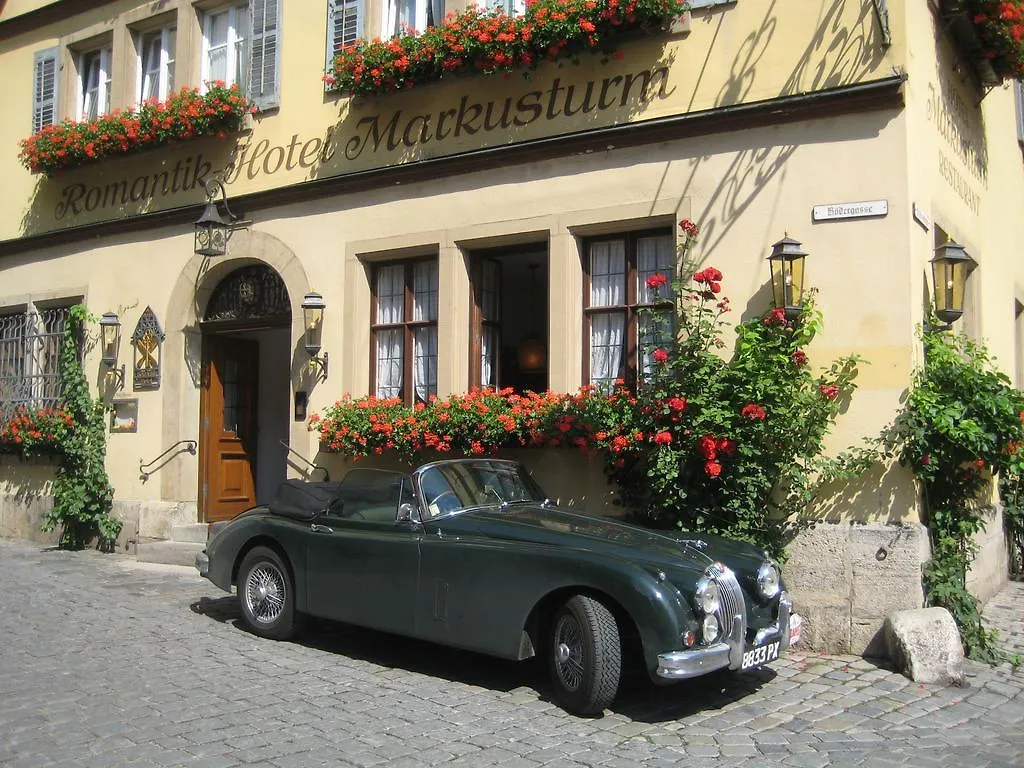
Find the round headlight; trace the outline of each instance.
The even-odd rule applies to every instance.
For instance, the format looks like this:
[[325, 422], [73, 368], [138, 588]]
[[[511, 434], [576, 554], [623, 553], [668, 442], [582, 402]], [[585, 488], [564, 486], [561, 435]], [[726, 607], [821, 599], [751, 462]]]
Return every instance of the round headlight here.
[[703, 622], [702, 629], [702, 640], [705, 644], [709, 644], [717, 639], [720, 631], [718, 619], [715, 615], [711, 614], [706, 616]]
[[713, 614], [719, 609], [720, 601], [720, 595], [717, 583], [707, 578], [703, 578], [698, 581], [696, 589], [695, 598], [698, 607], [706, 614]]
[[768, 599], [775, 597], [779, 592], [781, 583], [779, 570], [773, 563], [765, 562], [759, 569], [757, 577], [758, 588], [762, 596]]

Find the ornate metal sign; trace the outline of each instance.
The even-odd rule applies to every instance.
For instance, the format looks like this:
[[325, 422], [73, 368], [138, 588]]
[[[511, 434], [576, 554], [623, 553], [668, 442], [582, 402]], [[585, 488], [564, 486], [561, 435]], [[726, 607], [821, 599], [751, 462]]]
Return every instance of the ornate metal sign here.
[[165, 336], [152, 309], [148, 306], [140, 318], [132, 337], [132, 342], [134, 350], [133, 385], [133, 390], [154, 390], [159, 388], [160, 382], [160, 372], [161, 346]]
[[219, 283], [213, 291], [205, 313], [204, 321], [228, 321], [291, 316], [291, 308], [287, 290], [281, 278], [275, 270], [268, 266], [260, 264], [243, 267], [231, 273]]

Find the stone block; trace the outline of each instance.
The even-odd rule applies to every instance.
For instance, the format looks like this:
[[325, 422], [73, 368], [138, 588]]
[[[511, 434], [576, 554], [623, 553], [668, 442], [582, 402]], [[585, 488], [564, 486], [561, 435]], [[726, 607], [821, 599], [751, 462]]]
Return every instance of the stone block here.
[[983, 510], [982, 515], [985, 521], [985, 528], [973, 538], [978, 550], [967, 575], [967, 589], [982, 602], [986, 602], [1003, 588], [1007, 583], [1009, 564], [1002, 509], [1000, 505], [994, 505]]
[[783, 577], [790, 592], [812, 591], [846, 595], [850, 592], [849, 558], [848, 554], [850, 525], [819, 524], [814, 527], [800, 532], [787, 547], [788, 558]]
[[950, 613], [944, 608], [933, 607], [895, 612], [887, 618], [884, 625], [885, 643], [888, 657], [899, 670], [913, 681], [925, 683], [962, 684], [964, 679], [963, 663], [964, 659], [962, 644], [958, 630]]
[[792, 593], [794, 610], [802, 616], [803, 622], [800, 644], [796, 647], [832, 654], [850, 654], [851, 644], [851, 607], [848, 599], [826, 592], [804, 592]]

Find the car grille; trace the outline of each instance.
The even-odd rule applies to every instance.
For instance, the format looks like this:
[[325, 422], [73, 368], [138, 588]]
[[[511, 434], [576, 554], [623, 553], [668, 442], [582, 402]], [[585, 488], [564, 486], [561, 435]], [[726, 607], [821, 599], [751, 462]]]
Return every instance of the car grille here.
[[707, 568], [707, 575], [716, 581], [720, 590], [720, 604], [718, 615], [725, 637], [730, 637], [736, 617], [740, 617], [741, 629], [745, 632], [747, 620], [745, 603], [742, 590], [733, 572], [722, 564], [716, 563]]

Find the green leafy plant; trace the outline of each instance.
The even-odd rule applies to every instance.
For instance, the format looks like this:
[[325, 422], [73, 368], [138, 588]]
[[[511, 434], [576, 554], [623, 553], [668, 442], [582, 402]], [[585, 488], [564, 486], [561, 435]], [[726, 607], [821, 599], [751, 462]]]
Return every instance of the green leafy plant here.
[[110, 515], [113, 493], [105, 467], [105, 419], [107, 408], [103, 401], [92, 397], [80, 358], [80, 339], [89, 317], [85, 306], [77, 305], [71, 308], [62, 339], [60, 354], [60, 375], [63, 386], [63, 410], [72, 421], [60, 443], [60, 463], [57, 469], [53, 487], [54, 504], [43, 517], [42, 530], [49, 532], [61, 526], [59, 545], [67, 549], [83, 549], [93, 536], [98, 536], [102, 547], [110, 549], [120, 532], [123, 523]]
[[[967, 590], [966, 577], [977, 550], [973, 537], [984, 529], [983, 506], [993, 476], [1019, 477], [1024, 461], [1016, 449], [1024, 438], [1024, 396], [995, 367], [985, 347], [961, 335], [925, 330], [922, 334], [925, 364], [916, 372], [904, 408], [894, 424], [899, 437], [898, 452], [901, 463], [910, 468], [922, 484], [933, 557], [924, 567], [923, 582], [928, 603], [948, 608], [958, 625], [968, 657], [992, 663], [1003, 658], [995, 644], [995, 633], [984, 627], [977, 599]], [[1014, 486], [1008, 500], [1015, 505], [1018, 501], [1019, 487]]]
[[327, 89], [348, 94], [380, 94], [403, 90], [459, 72], [491, 73], [534, 68], [542, 62], [577, 58], [582, 52], [591, 51], [609, 57], [618, 56], [616, 47], [626, 33], [642, 29], [658, 30], [667, 17], [678, 17], [689, 8], [684, 0], [530, 0], [523, 16], [510, 16], [500, 9], [485, 9], [474, 6], [448, 16], [439, 24], [420, 32], [409, 30], [388, 40], [359, 40], [343, 49], [335, 58], [324, 77]]
[[44, 127], [34, 135], [21, 141], [20, 161], [31, 172], [54, 176], [58, 171], [100, 161], [105, 158], [129, 154], [173, 142], [211, 135], [221, 138], [241, 128], [246, 114], [254, 110], [237, 85], [228, 86], [217, 80], [202, 93], [193, 88], [183, 88], [164, 102], [149, 101], [136, 108], [111, 113], [90, 121], [66, 121]]

